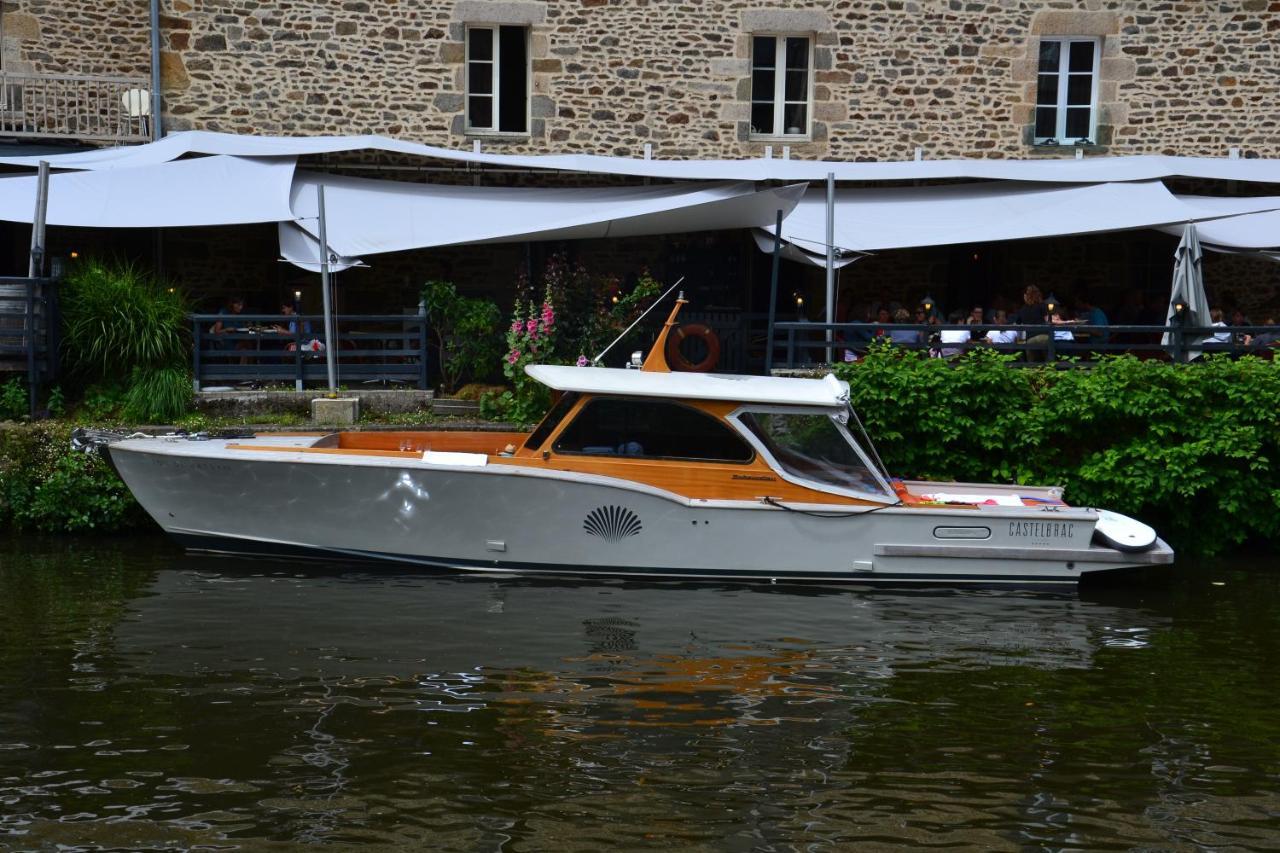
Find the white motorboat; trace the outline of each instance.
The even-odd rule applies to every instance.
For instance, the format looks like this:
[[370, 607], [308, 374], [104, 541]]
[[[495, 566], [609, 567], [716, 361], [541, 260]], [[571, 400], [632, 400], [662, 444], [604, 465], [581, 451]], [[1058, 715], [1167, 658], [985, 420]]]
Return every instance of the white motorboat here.
[[533, 433], [484, 431], [281, 433], [218, 439], [196, 435], [113, 440], [104, 451], [140, 503], [167, 533], [188, 548], [211, 551], [365, 559], [481, 572], [948, 584], [1068, 584], [1106, 571], [1173, 562], [1173, 550], [1146, 525], [1105, 510], [1067, 506], [1058, 488], [895, 480], [850, 430], [849, 387], [832, 375], [814, 379], [670, 372], [662, 353], [680, 307], [676, 307], [642, 369], [538, 365], [526, 371], [560, 396]]

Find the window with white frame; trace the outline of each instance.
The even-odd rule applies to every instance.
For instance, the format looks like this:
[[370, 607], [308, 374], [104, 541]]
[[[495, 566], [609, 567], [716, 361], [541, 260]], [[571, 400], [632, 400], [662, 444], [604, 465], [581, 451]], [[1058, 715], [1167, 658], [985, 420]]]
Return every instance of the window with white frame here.
[[774, 35], [755, 35], [752, 39], [751, 108], [751, 135], [758, 137], [807, 137], [810, 132], [812, 85], [812, 39], [808, 36]]
[[1074, 144], [1096, 140], [1097, 86], [1101, 47], [1097, 38], [1044, 38], [1040, 40], [1034, 135], [1035, 144]]
[[466, 33], [466, 127], [468, 133], [501, 133], [524, 134], [529, 131], [529, 47], [528, 28], [523, 26], [468, 26]]

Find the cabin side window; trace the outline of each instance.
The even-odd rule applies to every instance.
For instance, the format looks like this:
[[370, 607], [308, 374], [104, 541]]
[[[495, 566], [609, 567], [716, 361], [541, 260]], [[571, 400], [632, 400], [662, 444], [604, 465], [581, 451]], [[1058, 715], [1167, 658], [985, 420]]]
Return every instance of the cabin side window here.
[[742, 463], [749, 462], [754, 458], [754, 450], [738, 435], [718, 418], [688, 406], [670, 402], [613, 398], [596, 398], [587, 403], [578, 416], [559, 436], [554, 446], [556, 452], [617, 457], [674, 459]]
[[547, 439], [568, 414], [581, 396], [576, 392], [563, 392], [559, 399], [526, 440], [524, 447], [529, 450], [536, 451], [540, 449]]
[[884, 494], [885, 488], [853, 445], [844, 427], [829, 415], [820, 413], [789, 413], [755, 411], [741, 413], [737, 418], [760, 442], [782, 470], [796, 478], [826, 485], [860, 492]]

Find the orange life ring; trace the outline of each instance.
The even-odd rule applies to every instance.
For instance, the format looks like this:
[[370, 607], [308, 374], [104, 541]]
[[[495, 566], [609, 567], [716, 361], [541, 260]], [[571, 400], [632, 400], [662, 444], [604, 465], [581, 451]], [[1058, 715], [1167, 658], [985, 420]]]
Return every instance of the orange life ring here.
[[[714, 331], [706, 325], [694, 323], [682, 325], [672, 329], [668, 337], [665, 349], [667, 362], [676, 370], [684, 372], [707, 372], [713, 369], [718, 362], [721, 350], [720, 341]], [[681, 350], [681, 343], [687, 337], [698, 337], [703, 340], [707, 350], [706, 356], [696, 364], [689, 361]]]

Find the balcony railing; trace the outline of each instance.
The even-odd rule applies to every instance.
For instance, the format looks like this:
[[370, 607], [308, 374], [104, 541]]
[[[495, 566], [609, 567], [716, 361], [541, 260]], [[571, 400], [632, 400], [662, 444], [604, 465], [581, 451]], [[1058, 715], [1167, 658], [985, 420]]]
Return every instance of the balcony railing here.
[[150, 82], [145, 78], [11, 73], [0, 71], [0, 136], [31, 138], [72, 139], [79, 141], [125, 143], [150, 141]]
[[[1251, 355], [1270, 360], [1280, 354], [1280, 326], [1191, 327], [1187, 326], [1121, 325], [1096, 326], [1083, 324], [1057, 325], [943, 325], [797, 322], [775, 322], [772, 367], [785, 369], [814, 367], [828, 362], [859, 359], [873, 343], [888, 344], [909, 350], [927, 350], [930, 354], [950, 359], [973, 349], [990, 349], [1019, 356], [1014, 366], [1067, 360], [1086, 367], [1101, 356], [1128, 353], [1144, 359], [1184, 362], [1208, 354]], [[1017, 339], [1007, 343], [989, 343], [985, 333], [997, 329], [1018, 332]], [[966, 341], [941, 340], [941, 332], [969, 332], [971, 339]], [[1057, 338], [1068, 330], [1071, 340]]]

